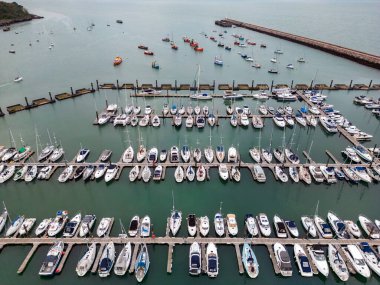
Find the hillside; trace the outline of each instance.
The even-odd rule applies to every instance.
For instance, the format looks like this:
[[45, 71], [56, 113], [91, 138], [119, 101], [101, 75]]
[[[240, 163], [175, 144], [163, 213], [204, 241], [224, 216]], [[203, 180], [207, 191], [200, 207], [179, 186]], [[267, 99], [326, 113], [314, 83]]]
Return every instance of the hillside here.
[[8, 3], [0, 1], [0, 26], [4, 26], [19, 22], [28, 21], [35, 19], [39, 19], [43, 17], [30, 14], [24, 7], [20, 5], [15, 2], [11, 3]]

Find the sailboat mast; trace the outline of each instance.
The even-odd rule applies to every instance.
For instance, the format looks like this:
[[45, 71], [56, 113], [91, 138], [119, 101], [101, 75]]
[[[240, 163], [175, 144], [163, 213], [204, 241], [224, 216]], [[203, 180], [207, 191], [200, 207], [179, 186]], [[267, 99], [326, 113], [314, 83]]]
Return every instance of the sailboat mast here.
[[51, 138], [50, 133], [48, 128], [47, 131], [49, 139], [51, 146], [53, 144]]

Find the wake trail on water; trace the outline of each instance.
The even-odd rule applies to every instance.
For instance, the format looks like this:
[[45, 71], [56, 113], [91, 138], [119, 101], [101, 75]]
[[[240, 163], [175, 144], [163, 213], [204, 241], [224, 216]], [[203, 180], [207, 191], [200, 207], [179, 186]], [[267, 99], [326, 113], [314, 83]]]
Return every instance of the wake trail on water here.
[[0, 88], [13, 84], [9, 82], [8, 83], [0, 84]]

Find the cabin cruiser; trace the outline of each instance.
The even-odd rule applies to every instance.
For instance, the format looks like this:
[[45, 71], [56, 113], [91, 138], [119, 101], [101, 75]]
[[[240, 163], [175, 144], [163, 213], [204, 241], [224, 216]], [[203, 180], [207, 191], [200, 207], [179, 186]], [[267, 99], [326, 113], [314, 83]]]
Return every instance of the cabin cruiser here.
[[319, 166], [310, 165], [309, 168], [311, 174], [315, 181], [315, 182], [320, 183], [324, 181], [324, 176]]
[[48, 145], [44, 148], [43, 148], [41, 152], [38, 156], [38, 162], [44, 161], [45, 160], [51, 155], [55, 148], [54, 145]]
[[372, 270], [374, 272], [379, 276], [380, 276], [380, 258], [377, 256], [375, 251], [371, 248], [367, 242], [361, 242], [359, 245], [359, 247], [364, 258], [367, 264]]
[[162, 165], [158, 165], [154, 168], [153, 175], [153, 180], [156, 181], [160, 181], [162, 177], [163, 168]]
[[349, 276], [349, 272], [347, 268], [347, 266], [343, 258], [333, 244], [329, 244], [328, 247], [328, 259], [330, 266], [340, 280], [344, 282], [348, 280]]
[[292, 276], [292, 268], [290, 260], [290, 257], [287, 251], [283, 245], [279, 243], [275, 243], [273, 246], [275, 257], [282, 276], [287, 277]]
[[80, 179], [84, 172], [86, 168], [85, 166], [81, 165], [82, 166], [78, 166], [75, 170], [74, 175], [73, 179], [74, 177], [74, 180]]
[[294, 253], [297, 265], [298, 265], [301, 276], [306, 277], [311, 277], [313, 276], [313, 272], [311, 268], [310, 262], [303, 248], [298, 244], [294, 244]]
[[258, 148], [254, 147], [254, 148], [249, 149], [249, 153], [251, 157], [255, 162], [260, 163], [261, 161], [260, 150]]
[[369, 175], [366, 170], [368, 168], [361, 166], [356, 166], [351, 168], [354, 173], [361, 179], [361, 181], [368, 183], [372, 183], [372, 179]]
[[158, 160], [158, 149], [155, 147], [154, 147], [150, 149], [148, 155], [147, 159], [148, 163], [156, 163]]
[[346, 229], [346, 227], [343, 221], [336, 216], [336, 214], [330, 211], [329, 210], [327, 217], [330, 224], [337, 237], [343, 239], [349, 239], [350, 237]]
[[288, 177], [287, 175], [280, 166], [276, 165], [275, 168], [275, 172], [277, 177], [279, 178], [281, 182], [286, 183], [288, 181]]
[[243, 99], [244, 95], [236, 92], [234, 92], [231, 90], [225, 90], [223, 95], [223, 99], [226, 100], [236, 100]]
[[361, 158], [366, 161], [368, 162], [372, 162], [373, 158], [369, 152], [361, 145], [358, 145], [353, 147], [356, 152], [360, 157]]
[[246, 214], [245, 217], [245, 225], [248, 233], [252, 236], [257, 236], [259, 230], [254, 217], [252, 214]]
[[342, 150], [342, 154], [348, 158], [353, 162], [358, 163], [362, 162], [361, 161], [354, 148], [352, 147], [347, 147], [343, 152]]
[[200, 129], [205, 127], [205, 117], [202, 115], [197, 115], [196, 118], [196, 124], [197, 128], [199, 128]]
[[234, 236], [236, 236], [238, 232], [238, 228], [235, 216], [235, 214], [227, 214], [227, 226], [229, 234], [229, 235]]
[[106, 149], [103, 151], [102, 152], [99, 158], [100, 162], [104, 162], [108, 161], [112, 154], [112, 151], [107, 149]]
[[88, 165], [85, 169], [83, 175], [83, 180], [86, 181], [89, 179], [90, 179], [91, 176], [95, 169], [95, 166], [91, 165]]
[[8, 166], [6, 169], [1, 172], [0, 177], [0, 183], [3, 183], [10, 179], [14, 174], [15, 172], [15, 167], [13, 164], [12, 166]]
[[259, 108], [259, 112], [263, 115], [267, 115], [268, 114], [268, 110], [266, 106], [264, 105], [260, 105]]
[[98, 271], [99, 277], [105, 277], [109, 276], [113, 266], [115, 259], [115, 247], [113, 242], [109, 242], [104, 249], [99, 262], [99, 266]]
[[207, 275], [212, 278], [217, 277], [219, 269], [218, 258], [218, 254], [217, 249], [214, 243], [210, 243], [207, 245], [206, 254], [206, 260], [207, 264], [206, 265], [207, 271]]
[[200, 223], [199, 228], [200, 234], [204, 237], [206, 237], [208, 235], [209, 231], [209, 218], [207, 216], [203, 216], [201, 217], [200, 218]]
[[26, 218], [21, 225], [19, 229], [18, 233], [21, 237], [27, 235], [30, 231], [34, 225], [36, 220], [36, 218]]
[[307, 216], [301, 216], [301, 221], [304, 228], [307, 232], [307, 234], [314, 238], [317, 237], [317, 233], [316, 228], [315, 226], [312, 218]]
[[147, 273], [148, 272], [150, 263], [148, 250], [146, 244], [142, 244], [136, 261], [135, 266], [135, 276], [138, 282], [142, 282]]
[[42, 168], [41, 169], [38, 174], [37, 179], [42, 180], [46, 180], [49, 176], [53, 168], [53, 166], [51, 165], [47, 165], [49, 166], [46, 166]]
[[111, 226], [112, 218], [108, 217], [105, 217], [101, 219], [96, 232], [98, 237], [103, 237], [109, 234], [110, 226]]
[[269, 237], [271, 234], [271, 229], [267, 215], [264, 213], [260, 213], [257, 218], [259, 227], [261, 234], [265, 237]]
[[246, 242], [245, 242], [243, 246], [242, 253], [242, 260], [245, 270], [250, 278], [255, 278], [258, 276], [259, 272], [259, 265], [257, 261], [256, 257], [250, 245]]
[[320, 273], [326, 277], [328, 277], [329, 273], [329, 269], [326, 257], [325, 256], [322, 246], [318, 245], [314, 245], [312, 246], [308, 246], [307, 249], [309, 253], [310, 257], [312, 261], [315, 265]]
[[48, 228], [50, 224], [53, 220], [54, 219], [48, 218], [47, 219], [43, 219], [38, 226], [35, 231], [35, 234], [36, 236], [40, 236], [44, 234]]
[[18, 152], [14, 147], [11, 147], [7, 149], [3, 155], [1, 159], [3, 163], [4, 162], [7, 162], [13, 158]]
[[56, 214], [56, 216], [52, 222], [50, 224], [48, 230], [48, 236], [50, 237], [54, 237], [61, 232], [64, 228], [68, 219], [68, 212], [66, 211], [58, 211]]
[[221, 213], [216, 213], [214, 217], [214, 225], [215, 231], [217, 235], [217, 236], [221, 237], [225, 234], [225, 230], [224, 221], [223, 217]]
[[360, 216], [359, 214], [359, 221], [361, 226], [367, 235], [372, 239], [380, 239], [380, 230], [376, 225], [375, 223], [365, 216], [361, 214]]
[[144, 216], [144, 217], [141, 222], [140, 229], [140, 237], [145, 238], [150, 236], [151, 226], [151, 221], [149, 216]]
[[76, 158], [76, 162], [79, 163], [83, 162], [89, 154], [90, 152], [90, 150], [85, 148], [82, 148], [78, 153]]
[[199, 275], [201, 274], [202, 266], [201, 261], [202, 263], [201, 250], [201, 249], [198, 243], [194, 241], [190, 247], [189, 258], [189, 274], [192, 275]]
[[179, 151], [177, 146], [172, 146], [170, 150], [170, 156], [169, 158], [171, 163], [174, 163], [179, 162]]
[[256, 115], [253, 115], [252, 118], [252, 124], [254, 128], [259, 129], [263, 128], [264, 126], [264, 125], [263, 121], [261, 117]]
[[235, 147], [231, 146], [228, 150], [228, 156], [227, 160], [230, 164], [230, 162], [235, 163], [236, 163], [238, 159], [238, 155], [237, 151]]
[[219, 169], [219, 175], [221, 179], [225, 181], [228, 180], [229, 176], [229, 171], [226, 164], [222, 163], [220, 164], [219, 165], [218, 171]]
[[314, 218], [314, 222], [317, 229], [320, 235], [324, 238], [333, 238], [333, 234], [331, 228], [328, 223], [323, 220], [322, 218], [317, 215], [315, 215]]
[[194, 120], [192, 115], [190, 115], [186, 118], [185, 123], [186, 128], [192, 128], [194, 124]]
[[351, 220], [344, 220], [344, 222], [346, 225], [347, 230], [350, 234], [356, 238], [360, 238], [362, 234], [357, 224], [355, 223]]
[[320, 166], [321, 171], [324, 176], [328, 184], [336, 183], [337, 181], [335, 174], [334, 167], [332, 167]]
[[287, 238], [287, 234], [285, 224], [281, 218], [277, 215], [275, 215], [274, 218], [274, 224], [276, 232], [277, 237], [280, 238]]
[[99, 179], [100, 178], [105, 174], [107, 170], [107, 166], [104, 164], [99, 164], [97, 167], [94, 175], [95, 179]]
[[200, 149], [199, 148], [195, 148], [193, 151], [193, 157], [196, 162], [200, 162], [202, 157], [202, 153]]
[[139, 216], [136, 215], [131, 219], [128, 230], [128, 235], [131, 237], [136, 237], [137, 233], [138, 233], [140, 220]]
[[178, 128], [181, 127], [182, 123], [182, 116], [178, 114], [174, 116], [174, 118], [173, 116], [174, 126]]
[[106, 112], [102, 112], [98, 118], [98, 125], [103, 125], [109, 121], [111, 116]]
[[87, 236], [93, 227], [96, 221], [96, 216], [93, 214], [87, 214], [89, 215], [85, 215], [80, 225], [79, 230], [79, 237], [83, 237]]
[[325, 116], [321, 116], [320, 118], [320, 122], [323, 127], [324, 127], [327, 132], [332, 133], [336, 133], [338, 132], [336, 123], [331, 119], [330, 118]]
[[350, 182], [357, 184], [358, 183], [362, 180], [361, 179], [354, 171], [353, 168], [349, 167], [343, 167], [342, 169], [344, 173]]
[[281, 128], [284, 128], [286, 124], [284, 118], [279, 114], [275, 114], [277, 115], [273, 116], [273, 120], [276, 125]]
[[42, 276], [50, 276], [54, 274], [57, 267], [61, 259], [63, 252], [64, 248], [64, 244], [62, 241], [58, 241], [54, 243], [54, 244], [49, 250], [46, 257], [45, 258], [39, 271], [39, 275]]
[[261, 100], [265, 100], [269, 99], [269, 97], [267, 93], [265, 92], [260, 92], [262, 93], [257, 93], [252, 95], [253, 100], [254, 99]]
[[173, 236], [177, 236], [176, 235], [178, 232], [181, 225], [182, 219], [182, 212], [173, 209], [171, 212], [169, 224], [170, 230]]
[[119, 276], [124, 276], [127, 271], [131, 261], [132, 255], [132, 247], [130, 242], [126, 243], [120, 252], [114, 266], [114, 273]]
[[371, 272], [367, 265], [361, 252], [356, 245], [349, 244], [346, 248], [343, 248], [345, 252], [347, 257], [351, 262], [356, 272], [366, 278], [370, 278], [371, 274]]
[[193, 214], [189, 214], [187, 218], [187, 220], [188, 232], [191, 237], [193, 237], [195, 236], [197, 231], [196, 216]]
[[114, 122], [113, 120], [113, 124], [114, 126], [121, 125], [125, 127], [128, 123], [129, 122], [130, 124], [130, 121], [131, 117], [127, 114], [126, 113], [122, 113], [115, 117]]
[[96, 255], [96, 243], [92, 243], [88, 248], [86, 252], [82, 258], [81, 258], [77, 264], [76, 269], [77, 275], [81, 277], [85, 275], [91, 268], [94, 262]]
[[244, 113], [242, 114], [241, 114], [239, 118], [240, 118], [240, 122], [243, 127], [247, 127], [249, 124], [249, 122], [248, 115]]
[[291, 220], [286, 220], [284, 221], [287, 228], [289, 232], [292, 237], [297, 238], [299, 237], [299, 232], [297, 227], [295, 221]]
[[80, 225], [81, 221], [82, 218], [81, 213], [79, 213], [73, 217], [66, 225], [64, 229], [63, 236], [64, 237], [73, 237], [75, 234]]
[[238, 123], [238, 120], [236, 115], [234, 114], [233, 113], [230, 119], [230, 124], [234, 127], [236, 127]]

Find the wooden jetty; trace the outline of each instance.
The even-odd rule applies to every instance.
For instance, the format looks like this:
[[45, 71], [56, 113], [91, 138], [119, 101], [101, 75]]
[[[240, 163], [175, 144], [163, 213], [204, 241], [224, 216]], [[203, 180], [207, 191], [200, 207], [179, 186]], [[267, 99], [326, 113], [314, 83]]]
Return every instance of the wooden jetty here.
[[174, 248], [174, 244], [169, 244], [168, 248], [168, 252], [167, 267], [167, 273], [170, 273], [171, 275], [172, 271], [173, 255]]
[[106, 245], [106, 243], [101, 243], [100, 247], [97, 253], [97, 255], [93, 264], [91, 271], [91, 273], [95, 274], [97, 271], [99, 264], [100, 259], [103, 253], [104, 249]]
[[235, 246], [236, 258], [237, 256], [238, 270], [240, 274], [243, 274], [244, 273], [244, 269], [242, 261], [241, 251], [240, 250], [240, 246], [237, 244], [233, 245]]
[[26, 268], [26, 267], [40, 244], [38, 243], [33, 243], [32, 249], [30, 250], [28, 254], [25, 258], [23, 262], [21, 264], [17, 271], [18, 274], [24, 273], [23, 272]]
[[61, 273], [62, 270], [69, 255], [72, 249], [74, 244], [69, 244], [66, 249], [65, 248], [64, 254], [61, 260], [57, 269], [56, 268], [56, 273]]
[[227, 18], [224, 18], [222, 22], [244, 28], [276, 37], [310, 47], [316, 49], [338, 56], [354, 61], [358, 63], [378, 69], [380, 69], [380, 56], [375, 55], [360, 51], [325, 42], [323, 41], [313, 39], [284, 32], [260, 26], [239, 21]]

